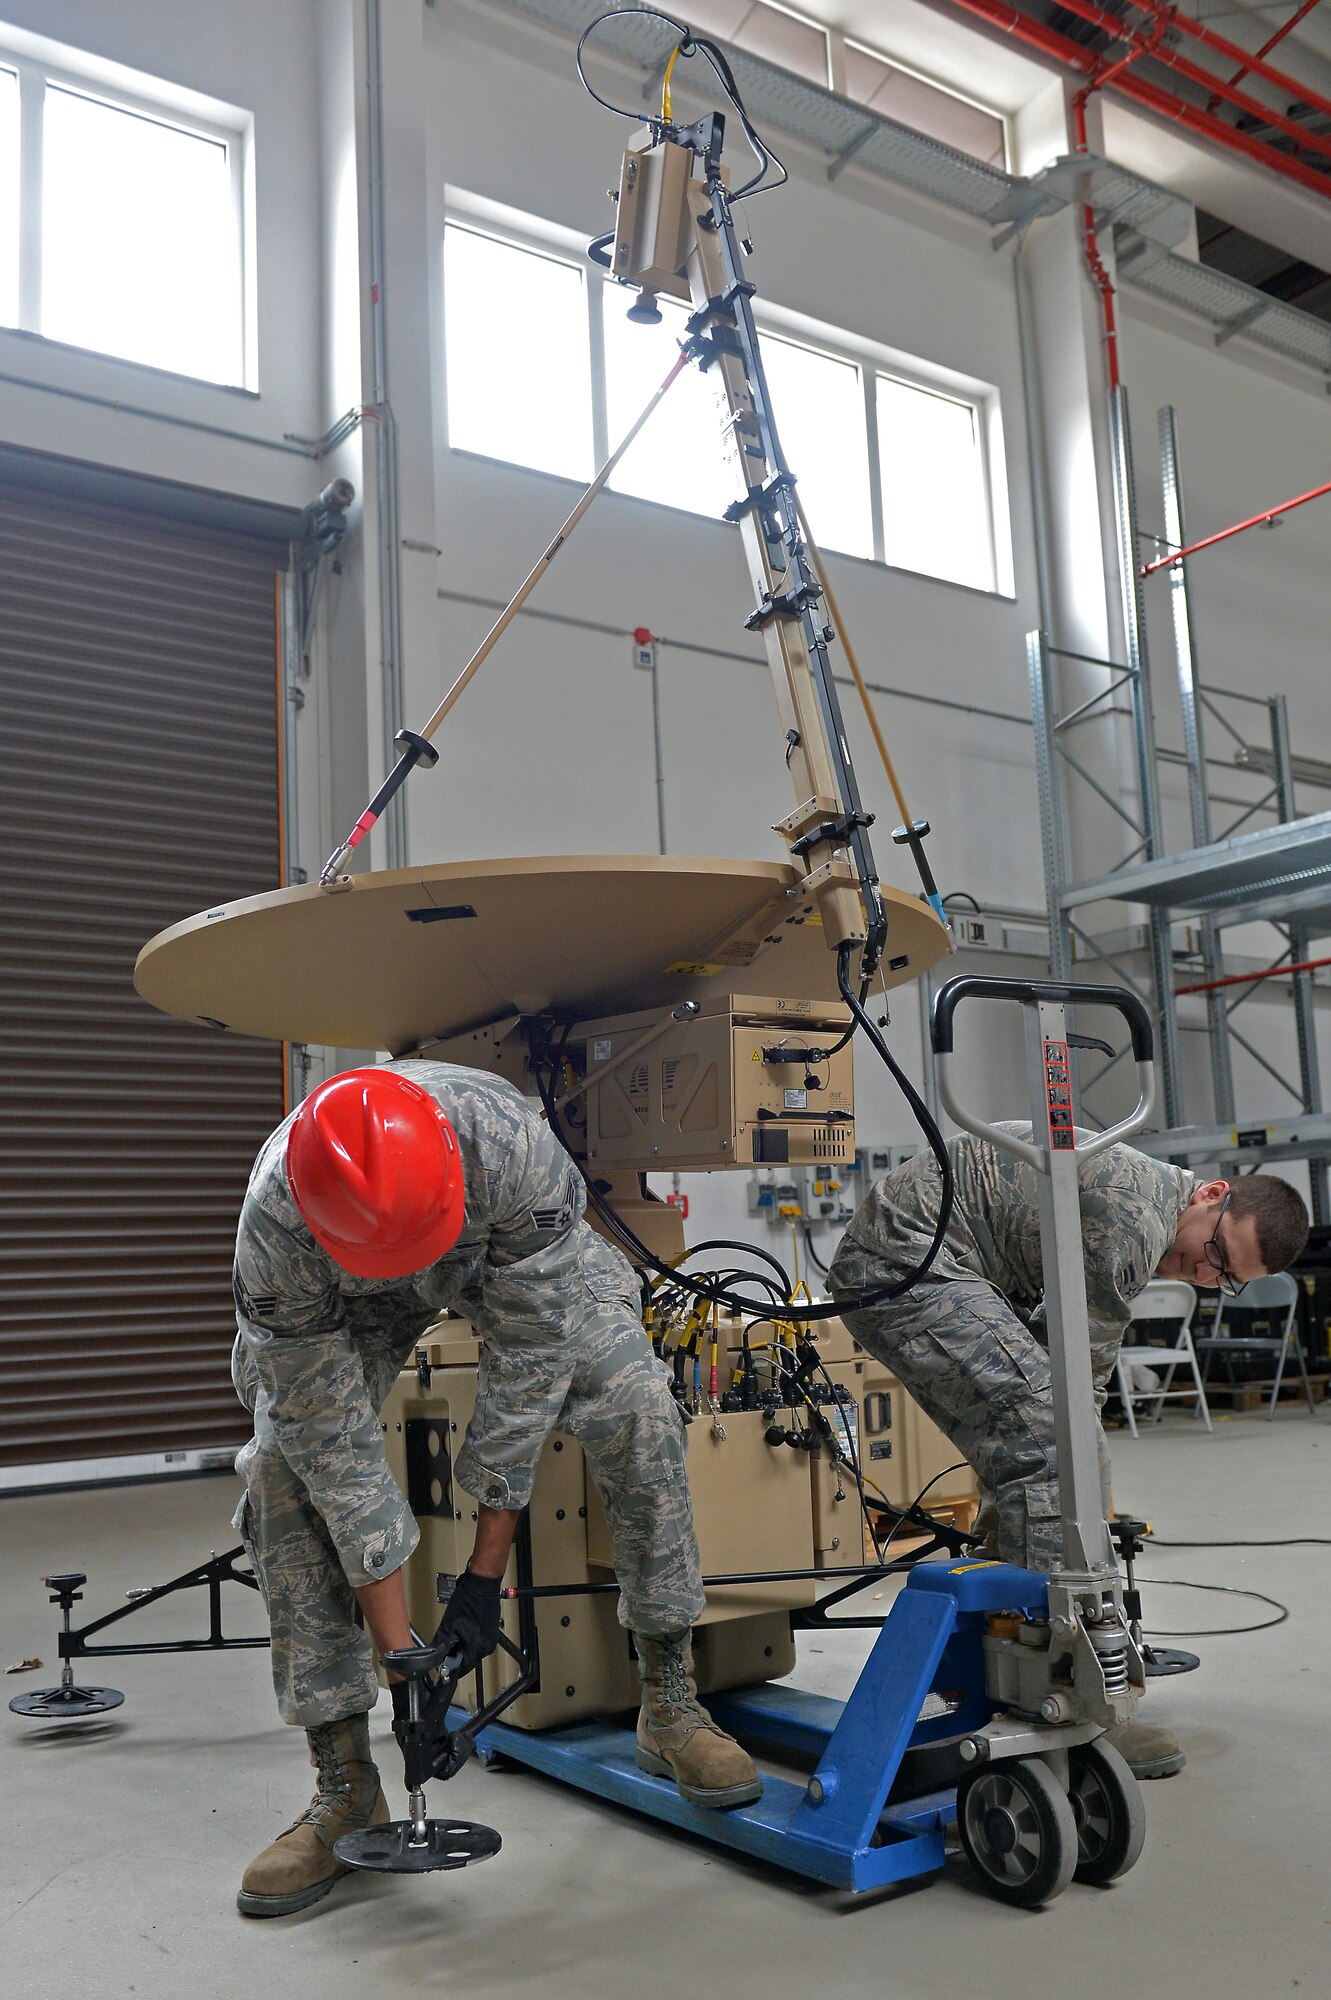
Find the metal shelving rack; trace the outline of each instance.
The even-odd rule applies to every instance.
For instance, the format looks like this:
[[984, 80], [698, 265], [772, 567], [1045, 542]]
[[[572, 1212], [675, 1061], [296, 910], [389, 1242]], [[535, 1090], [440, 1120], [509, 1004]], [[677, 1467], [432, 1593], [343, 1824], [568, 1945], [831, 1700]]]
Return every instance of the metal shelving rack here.
[[[1160, 752], [1155, 740], [1126, 391], [1118, 389], [1110, 406], [1127, 644], [1126, 665], [1061, 650], [1041, 631], [1027, 641], [1053, 977], [1067, 980], [1079, 955], [1098, 958], [1146, 997], [1157, 1019], [1163, 1128], [1136, 1142], [1161, 1157], [1255, 1166], [1266, 1160], [1304, 1158], [1309, 1164], [1314, 1222], [1331, 1221], [1326, 1175], [1331, 1153], [1331, 1116], [1323, 1111], [1311, 976], [1291, 974], [1298, 1055], [1298, 1084], [1278, 1070], [1232, 1019], [1257, 985], [1225, 986], [1224, 931], [1257, 920], [1279, 929], [1287, 946], [1272, 968], [1305, 963], [1313, 939], [1331, 934], [1331, 813], [1296, 818], [1286, 698], [1243, 695], [1206, 684], [1198, 670], [1187, 558], [1169, 567], [1176, 665], [1183, 719], [1183, 752]], [[1189, 1122], [1185, 1103], [1172, 932], [1179, 919], [1195, 922], [1211, 1074], [1211, 1122]], [[1068, 828], [1069, 780], [1090, 786], [1124, 823], [1135, 843], [1115, 867], [1094, 879], [1070, 880]], [[1115, 696], [1126, 697], [1132, 721], [1138, 781], [1138, 808], [1134, 812], [1085, 766], [1074, 746], [1076, 728], [1108, 715]], [[1225, 731], [1271, 779], [1270, 787], [1216, 838], [1205, 735], [1212, 724]], [[1133, 972], [1084, 926], [1085, 913], [1108, 902], [1145, 907], [1150, 978]], [[1298, 1110], [1241, 1121], [1236, 1118], [1232, 1057], [1235, 1042], [1271, 1077]], [[1176, 413], [1167, 407], [1159, 415], [1166, 548], [1187, 547]], [[1169, 854], [1161, 824], [1159, 769], [1164, 760], [1186, 767], [1193, 848]], [[1105, 687], [1066, 713], [1059, 713], [1055, 669], [1061, 658], [1105, 669]], [[1225, 711], [1235, 701], [1264, 711], [1271, 744], [1256, 754]], [[1083, 1114], [1094, 1117], [1086, 1101], [1121, 1058], [1115, 1058], [1081, 1083]], [[1264, 810], [1274, 814], [1274, 824], [1241, 833], [1239, 828]]]

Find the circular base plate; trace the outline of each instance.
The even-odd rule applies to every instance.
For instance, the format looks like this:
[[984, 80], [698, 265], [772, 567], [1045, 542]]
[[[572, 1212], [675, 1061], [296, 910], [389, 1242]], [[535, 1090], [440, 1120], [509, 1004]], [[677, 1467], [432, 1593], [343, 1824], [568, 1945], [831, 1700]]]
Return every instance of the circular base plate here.
[[[837, 1003], [836, 964], [812, 898], [801, 893], [799, 874], [789, 864], [683, 857], [610, 855], [453, 862], [355, 875], [340, 893], [309, 883], [221, 905], [167, 929], [144, 945], [134, 975], [140, 994], [163, 1011], [246, 1035], [400, 1053], [507, 1018], [551, 1010], [583, 1019], [704, 998], [718, 992]], [[915, 978], [948, 952], [948, 932], [918, 896], [882, 886], [892, 932], [883, 971], [888, 988]]]
[[11, 1711], [34, 1719], [49, 1720], [73, 1719], [101, 1713], [119, 1707], [124, 1701], [123, 1693], [113, 1688], [74, 1687], [68, 1689], [56, 1688], [22, 1694], [10, 1699], [9, 1706]]
[[1170, 1677], [1196, 1670], [1201, 1664], [1199, 1657], [1187, 1651], [1176, 1649], [1151, 1647], [1143, 1650], [1144, 1670], [1147, 1678]]
[[502, 1843], [500, 1833], [482, 1824], [450, 1819], [430, 1819], [425, 1822], [426, 1839], [421, 1845], [413, 1844], [411, 1821], [402, 1821], [346, 1833], [335, 1842], [334, 1851], [339, 1860], [352, 1867], [376, 1871], [410, 1873], [457, 1869], [499, 1853]]

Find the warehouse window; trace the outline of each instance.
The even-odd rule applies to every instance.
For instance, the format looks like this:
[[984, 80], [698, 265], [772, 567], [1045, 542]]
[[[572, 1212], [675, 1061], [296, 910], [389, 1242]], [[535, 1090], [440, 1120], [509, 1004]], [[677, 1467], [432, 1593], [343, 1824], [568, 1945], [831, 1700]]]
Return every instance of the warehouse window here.
[[875, 555], [866, 428], [864, 418], [862, 369], [852, 361], [764, 333], [761, 338], [764, 364], [784, 455], [797, 474], [800, 498], [819, 544], [845, 553], [870, 558]]
[[[861, 370], [852, 362], [764, 332], [760, 338], [772, 404], [786, 461], [798, 472], [800, 495], [821, 544], [842, 552], [872, 558], [875, 552]], [[667, 409], [648, 426], [610, 478], [613, 489], [715, 518], [736, 498], [736, 479], [723, 458], [720, 442], [721, 411], [713, 381], [692, 368], [670, 389]], [[661, 298], [662, 324], [644, 327], [625, 318], [625, 290], [612, 282], [605, 285], [603, 341], [608, 430], [612, 444], [624, 435], [676, 359], [688, 309]]]
[[994, 547], [979, 408], [974, 405], [880, 374], [876, 379], [875, 410], [882, 499], [885, 560], [894, 565], [990, 591], [995, 589]]
[[0, 68], [0, 324], [12, 326], [18, 317], [19, 175], [19, 96], [17, 74]]
[[692, 0], [684, 16], [693, 28], [750, 52], [825, 87], [829, 79], [828, 38], [826, 29], [765, 0]]
[[845, 45], [845, 95], [892, 120], [1003, 171], [1006, 164], [1006, 131], [1002, 117], [891, 63], [869, 50], [848, 41]]
[[445, 231], [445, 323], [448, 430], [451, 445], [548, 472], [586, 480], [592, 472], [592, 418], [584, 272], [575, 262], [452, 224]]
[[243, 117], [232, 128], [181, 106], [102, 87], [99, 82], [18, 51], [13, 69], [0, 72], [0, 183], [9, 195], [0, 223], [0, 320], [30, 333], [142, 364], [231, 386], [246, 380]]
[[[735, 483], [723, 460], [719, 442], [719, 412], [713, 385], [697, 368], [688, 368], [670, 389], [668, 401], [620, 463], [610, 481], [615, 490], [717, 518], [735, 496]], [[630, 295], [611, 281], [603, 287], [603, 329], [608, 436], [613, 445], [623, 437], [677, 358], [688, 309], [664, 298], [657, 301], [663, 317], [660, 325], [636, 325], [625, 318], [624, 306]]]
[[226, 143], [63, 88], [47, 88], [43, 131], [41, 331], [49, 337], [214, 381], [235, 381], [240, 373], [233, 250], [231, 174]]
[[[987, 591], [1010, 590], [1010, 558], [997, 553], [1001, 452], [995, 393], [918, 363], [918, 380], [904, 378], [886, 349], [759, 303], [761, 347], [777, 430], [815, 536], [824, 548]], [[680, 302], [659, 297], [659, 324], [628, 320], [633, 293], [590, 270], [581, 240], [467, 196], [476, 207], [445, 230], [445, 338], [449, 442], [453, 448], [584, 482], [628, 431], [676, 360], [689, 312]], [[714, 379], [690, 366], [609, 478], [614, 491], [717, 519], [737, 496], [736, 476], [721, 452], [721, 413]]]

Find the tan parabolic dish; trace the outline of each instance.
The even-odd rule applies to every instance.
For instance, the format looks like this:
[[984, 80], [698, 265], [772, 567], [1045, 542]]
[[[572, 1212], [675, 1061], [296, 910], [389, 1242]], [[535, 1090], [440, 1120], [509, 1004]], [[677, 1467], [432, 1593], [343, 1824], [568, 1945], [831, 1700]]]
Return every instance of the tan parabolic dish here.
[[[259, 1037], [392, 1052], [510, 1016], [551, 1009], [583, 1019], [727, 991], [821, 1001], [837, 998], [835, 963], [813, 903], [798, 893], [799, 876], [788, 864], [649, 856], [580, 856], [468, 861], [357, 875], [340, 891], [304, 884], [218, 906], [162, 931], [142, 948], [134, 973], [138, 993], [167, 1013]], [[883, 889], [891, 926], [883, 970], [889, 987], [914, 979], [947, 952], [947, 932], [924, 903], [899, 891]]]

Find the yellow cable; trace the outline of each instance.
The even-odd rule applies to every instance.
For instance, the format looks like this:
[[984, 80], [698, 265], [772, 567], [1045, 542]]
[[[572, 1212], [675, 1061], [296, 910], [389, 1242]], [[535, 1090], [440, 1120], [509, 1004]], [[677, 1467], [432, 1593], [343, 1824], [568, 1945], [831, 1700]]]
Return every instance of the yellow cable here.
[[680, 53], [678, 45], [668, 59], [663, 78], [662, 105], [662, 121], [668, 124], [672, 122], [672, 104], [670, 90], [671, 75]]

